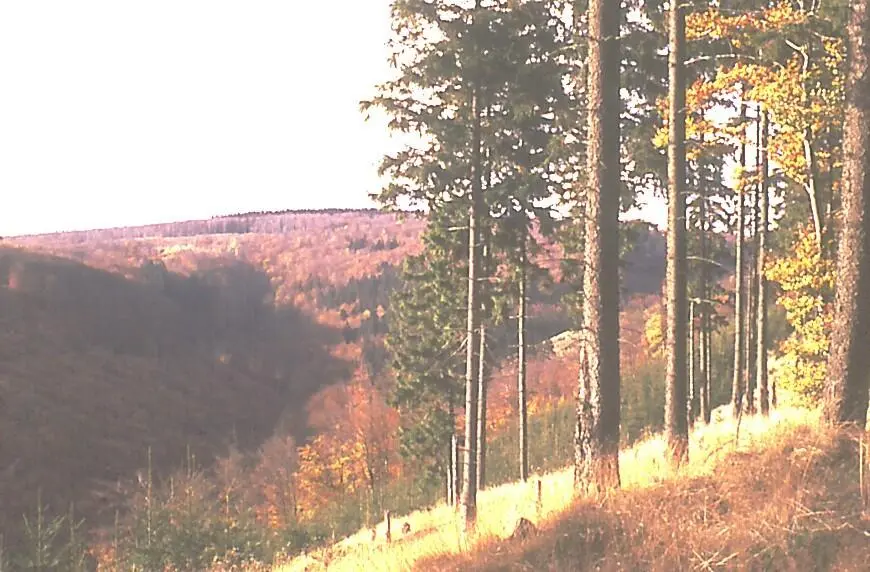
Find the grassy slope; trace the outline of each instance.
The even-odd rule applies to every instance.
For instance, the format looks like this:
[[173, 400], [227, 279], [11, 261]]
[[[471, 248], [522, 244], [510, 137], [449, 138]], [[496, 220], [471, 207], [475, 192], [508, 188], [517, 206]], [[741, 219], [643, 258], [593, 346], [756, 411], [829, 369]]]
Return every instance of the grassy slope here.
[[[864, 570], [870, 560], [870, 522], [862, 518], [855, 448], [838, 441], [836, 432], [821, 425], [817, 413], [794, 409], [777, 410], [770, 421], [758, 418], [743, 420], [737, 441], [735, 423], [729, 419], [696, 430], [691, 438], [691, 464], [674, 473], [664, 462], [664, 445], [661, 437], [653, 437], [621, 453], [623, 489], [607, 498], [573, 500], [571, 494], [572, 473], [568, 470], [542, 476], [542, 508], [535, 509], [535, 484], [514, 483], [483, 492], [479, 499], [480, 524], [477, 538], [463, 541], [451, 509], [441, 506], [394, 520], [394, 531], [409, 521], [412, 532], [405, 539], [396, 531], [392, 545], [384, 544], [382, 526], [374, 543], [368, 530], [327, 549], [296, 559], [280, 570], [368, 570], [504, 570], [697, 570], [746, 569], [803, 570], [825, 569]], [[530, 519], [540, 527], [540, 534], [525, 541], [506, 541], [519, 515]]]

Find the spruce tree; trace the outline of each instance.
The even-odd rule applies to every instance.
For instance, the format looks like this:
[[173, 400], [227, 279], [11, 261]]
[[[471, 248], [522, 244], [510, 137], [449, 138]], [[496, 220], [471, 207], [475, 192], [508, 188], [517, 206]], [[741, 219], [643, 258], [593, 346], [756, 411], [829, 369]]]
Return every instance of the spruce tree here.
[[688, 455], [688, 428], [686, 407], [687, 397], [686, 354], [687, 284], [686, 201], [686, 152], [685, 145], [686, 129], [685, 32], [685, 20], [684, 5], [672, 1], [669, 16], [669, 114], [668, 175], [669, 183], [668, 206], [666, 302], [667, 309], [666, 372], [666, 403], [665, 422], [668, 445], [672, 461], [676, 464], [686, 462]]
[[870, 201], [870, 2], [866, 0], [853, 0], [847, 31], [850, 56], [846, 90], [847, 98], [844, 147], [844, 166], [842, 200], [842, 226], [837, 257], [837, 280], [834, 328], [828, 365], [828, 382], [825, 388], [824, 416], [829, 422], [853, 424], [863, 431], [866, 425], [868, 402], [868, 371], [870, 367], [870, 352], [866, 351], [870, 343], [870, 232], [866, 215]]
[[619, 242], [618, 219], [621, 189], [620, 174], [620, 26], [622, 10], [619, 3], [606, 0], [590, 0], [588, 11], [588, 78], [586, 82], [588, 104], [587, 131], [587, 177], [584, 206], [585, 210], [582, 330], [575, 439], [575, 488], [589, 492], [600, 492], [619, 486], [619, 438], [620, 376], [619, 349]]

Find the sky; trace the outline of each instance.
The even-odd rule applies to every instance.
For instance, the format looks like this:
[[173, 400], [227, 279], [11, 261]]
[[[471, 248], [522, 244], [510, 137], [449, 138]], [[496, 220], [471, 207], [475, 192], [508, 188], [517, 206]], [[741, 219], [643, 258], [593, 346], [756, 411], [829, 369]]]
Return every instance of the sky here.
[[[377, 83], [391, 77], [388, 54], [390, 0], [148, 0], [2, 0], [0, 10], [0, 236], [169, 222], [258, 210], [374, 207], [368, 196], [383, 186], [376, 169], [382, 157], [400, 144], [389, 136], [383, 113], [366, 121], [358, 109], [360, 100], [371, 96]], [[662, 225], [665, 214], [659, 204], [637, 214]]]
[[372, 207], [367, 194], [380, 188], [376, 164], [393, 147], [382, 116], [366, 123], [358, 110], [359, 101], [371, 95], [375, 84], [390, 76], [385, 45], [389, 37], [389, 0], [334, 0], [330, 2], [301, 0], [40, 0], [5, 0], [0, 3], [0, 236], [202, 218], [241, 211], [337, 207]]

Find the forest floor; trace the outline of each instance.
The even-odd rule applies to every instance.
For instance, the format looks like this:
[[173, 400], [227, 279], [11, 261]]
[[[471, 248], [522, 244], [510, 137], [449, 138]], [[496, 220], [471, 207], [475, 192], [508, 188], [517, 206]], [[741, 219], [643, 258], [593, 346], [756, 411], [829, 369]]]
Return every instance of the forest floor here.
[[[738, 424], [723, 410], [710, 426], [698, 425], [691, 435], [689, 463], [674, 471], [666, 461], [664, 438], [655, 434], [620, 453], [622, 489], [600, 498], [576, 498], [572, 490], [573, 469], [533, 477], [527, 483], [514, 483], [483, 490], [478, 497], [478, 522], [475, 534], [464, 536], [454, 509], [441, 505], [392, 520], [392, 542], [386, 543], [384, 522], [375, 531], [365, 530], [336, 544], [292, 560], [277, 571], [356, 570], [600, 570], [867, 570], [870, 565], [870, 515], [866, 509], [868, 485], [862, 500], [860, 479], [870, 480], [859, 468], [859, 436], [844, 434], [821, 423], [819, 412], [787, 407], [773, 412], [769, 418], [746, 417]], [[524, 540], [510, 538], [522, 516], [537, 528]], [[405, 522], [411, 527], [409, 533], [401, 533]]]

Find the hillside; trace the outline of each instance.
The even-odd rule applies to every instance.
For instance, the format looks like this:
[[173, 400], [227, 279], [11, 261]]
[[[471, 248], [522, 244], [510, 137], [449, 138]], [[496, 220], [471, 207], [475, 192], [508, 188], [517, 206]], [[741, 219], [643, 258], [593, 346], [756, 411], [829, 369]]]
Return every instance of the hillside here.
[[[327, 378], [340, 376], [348, 367], [327, 352], [339, 340], [339, 331], [319, 324], [291, 308], [277, 309], [262, 303], [269, 294], [268, 279], [259, 271], [240, 263], [201, 270], [191, 277], [165, 272], [136, 281], [63, 259], [5, 248], [0, 251], [0, 452], [0, 526], [20, 522], [21, 514], [35, 510], [37, 489], [44, 503], [56, 509], [75, 502], [81, 515], [96, 516], [104, 509], [112, 513], [119, 494], [118, 483], [132, 478], [136, 470], [146, 467], [147, 447], [152, 447], [154, 467], [160, 472], [181, 464], [187, 446], [204, 461], [233, 444], [245, 449], [259, 446], [283, 416], [292, 430], [305, 428], [299, 411], [287, 410], [287, 404], [306, 400]], [[323, 378], [310, 377], [307, 363], [323, 369]]]
[[[398, 284], [401, 261], [419, 251], [424, 219], [405, 219], [370, 211], [252, 213], [200, 221], [5, 239], [0, 255], [0, 408], [0, 526], [20, 525], [22, 513], [35, 511], [38, 496], [55, 511], [74, 501], [77, 512], [92, 522], [107, 522], [125, 501], [145, 467], [150, 446], [155, 476], [160, 479], [182, 465], [188, 448], [205, 466], [232, 446], [244, 452], [256, 451], [273, 434], [294, 436], [298, 441], [344, 420], [334, 404], [348, 398], [330, 389], [349, 379], [361, 361], [381, 359], [378, 341], [385, 331], [389, 294]], [[664, 269], [660, 234], [643, 233], [625, 268], [629, 284], [640, 292], [656, 292]], [[570, 324], [559, 302], [567, 287], [557, 283], [552, 289], [533, 293], [535, 321], [528, 334], [533, 341], [544, 340]], [[552, 370], [555, 364], [532, 366]], [[507, 408], [509, 392], [501, 398]]]
[[[284, 215], [283, 234], [255, 233], [167, 237], [176, 226], [10, 238], [0, 250], [0, 524], [8, 541], [22, 514], [35, 512], [38, 491], [44, 504], [61, 511], [74, 501], [77, 512], [93, 522], [108, 521], [147, 464], [148, 447], [152, 449], [154, 475], [165, 475], [183, 464], [187, 448], [205, 465], [232, 446], [244, 451], [255, 450], [276, 431], [302, 437], [310, 431], [306, 403], [320, 388], [348, 379], [360, 348], [347, 334], [362, 327], [364, 306], [374, 308], [386, 298], [368, 283], [416, 249], [420, 221], [398, 224], [393, 217], [368, 212]], [[205, 220], [200, 227], [188, 222], [185, 231], [209, 230], [213, 222]]]
[[[818, 412], [784, 408], [769, 421], [758, 418], [745, 420], [736, 440], [736, 427], [729, 417], [692, 433], [690, 463], [675, 473], [667, 467], [662, 437], [652, 437], [621, 453], [622, 490], [602, 499], [572, 499], [572, 470], [536, 476], [528, 484], [514, 483], [486, 490], [479, 497], [478, 535], [470, 540], [459, 537], [457, 519], [449, 507], [441, 506], [407, 516], [394, 516], [394, 529], [409, 522], [410, 534], [394, 533], [392, 544], [384, 543], [384, 523], [378, 525], [375, 542], [367, 530], [334, 546], [294, 560], [280, 570], [492, 570], [862, 570], [870, 556], [870, 522], [867, 511], [862, 514], [855, 441], [820, 423]], [[528, 518], [536, 527], [525, 539], [510, 539], [519, 517]], [[542, 481], [541, 504], [536, 503], [537, 481]]]

